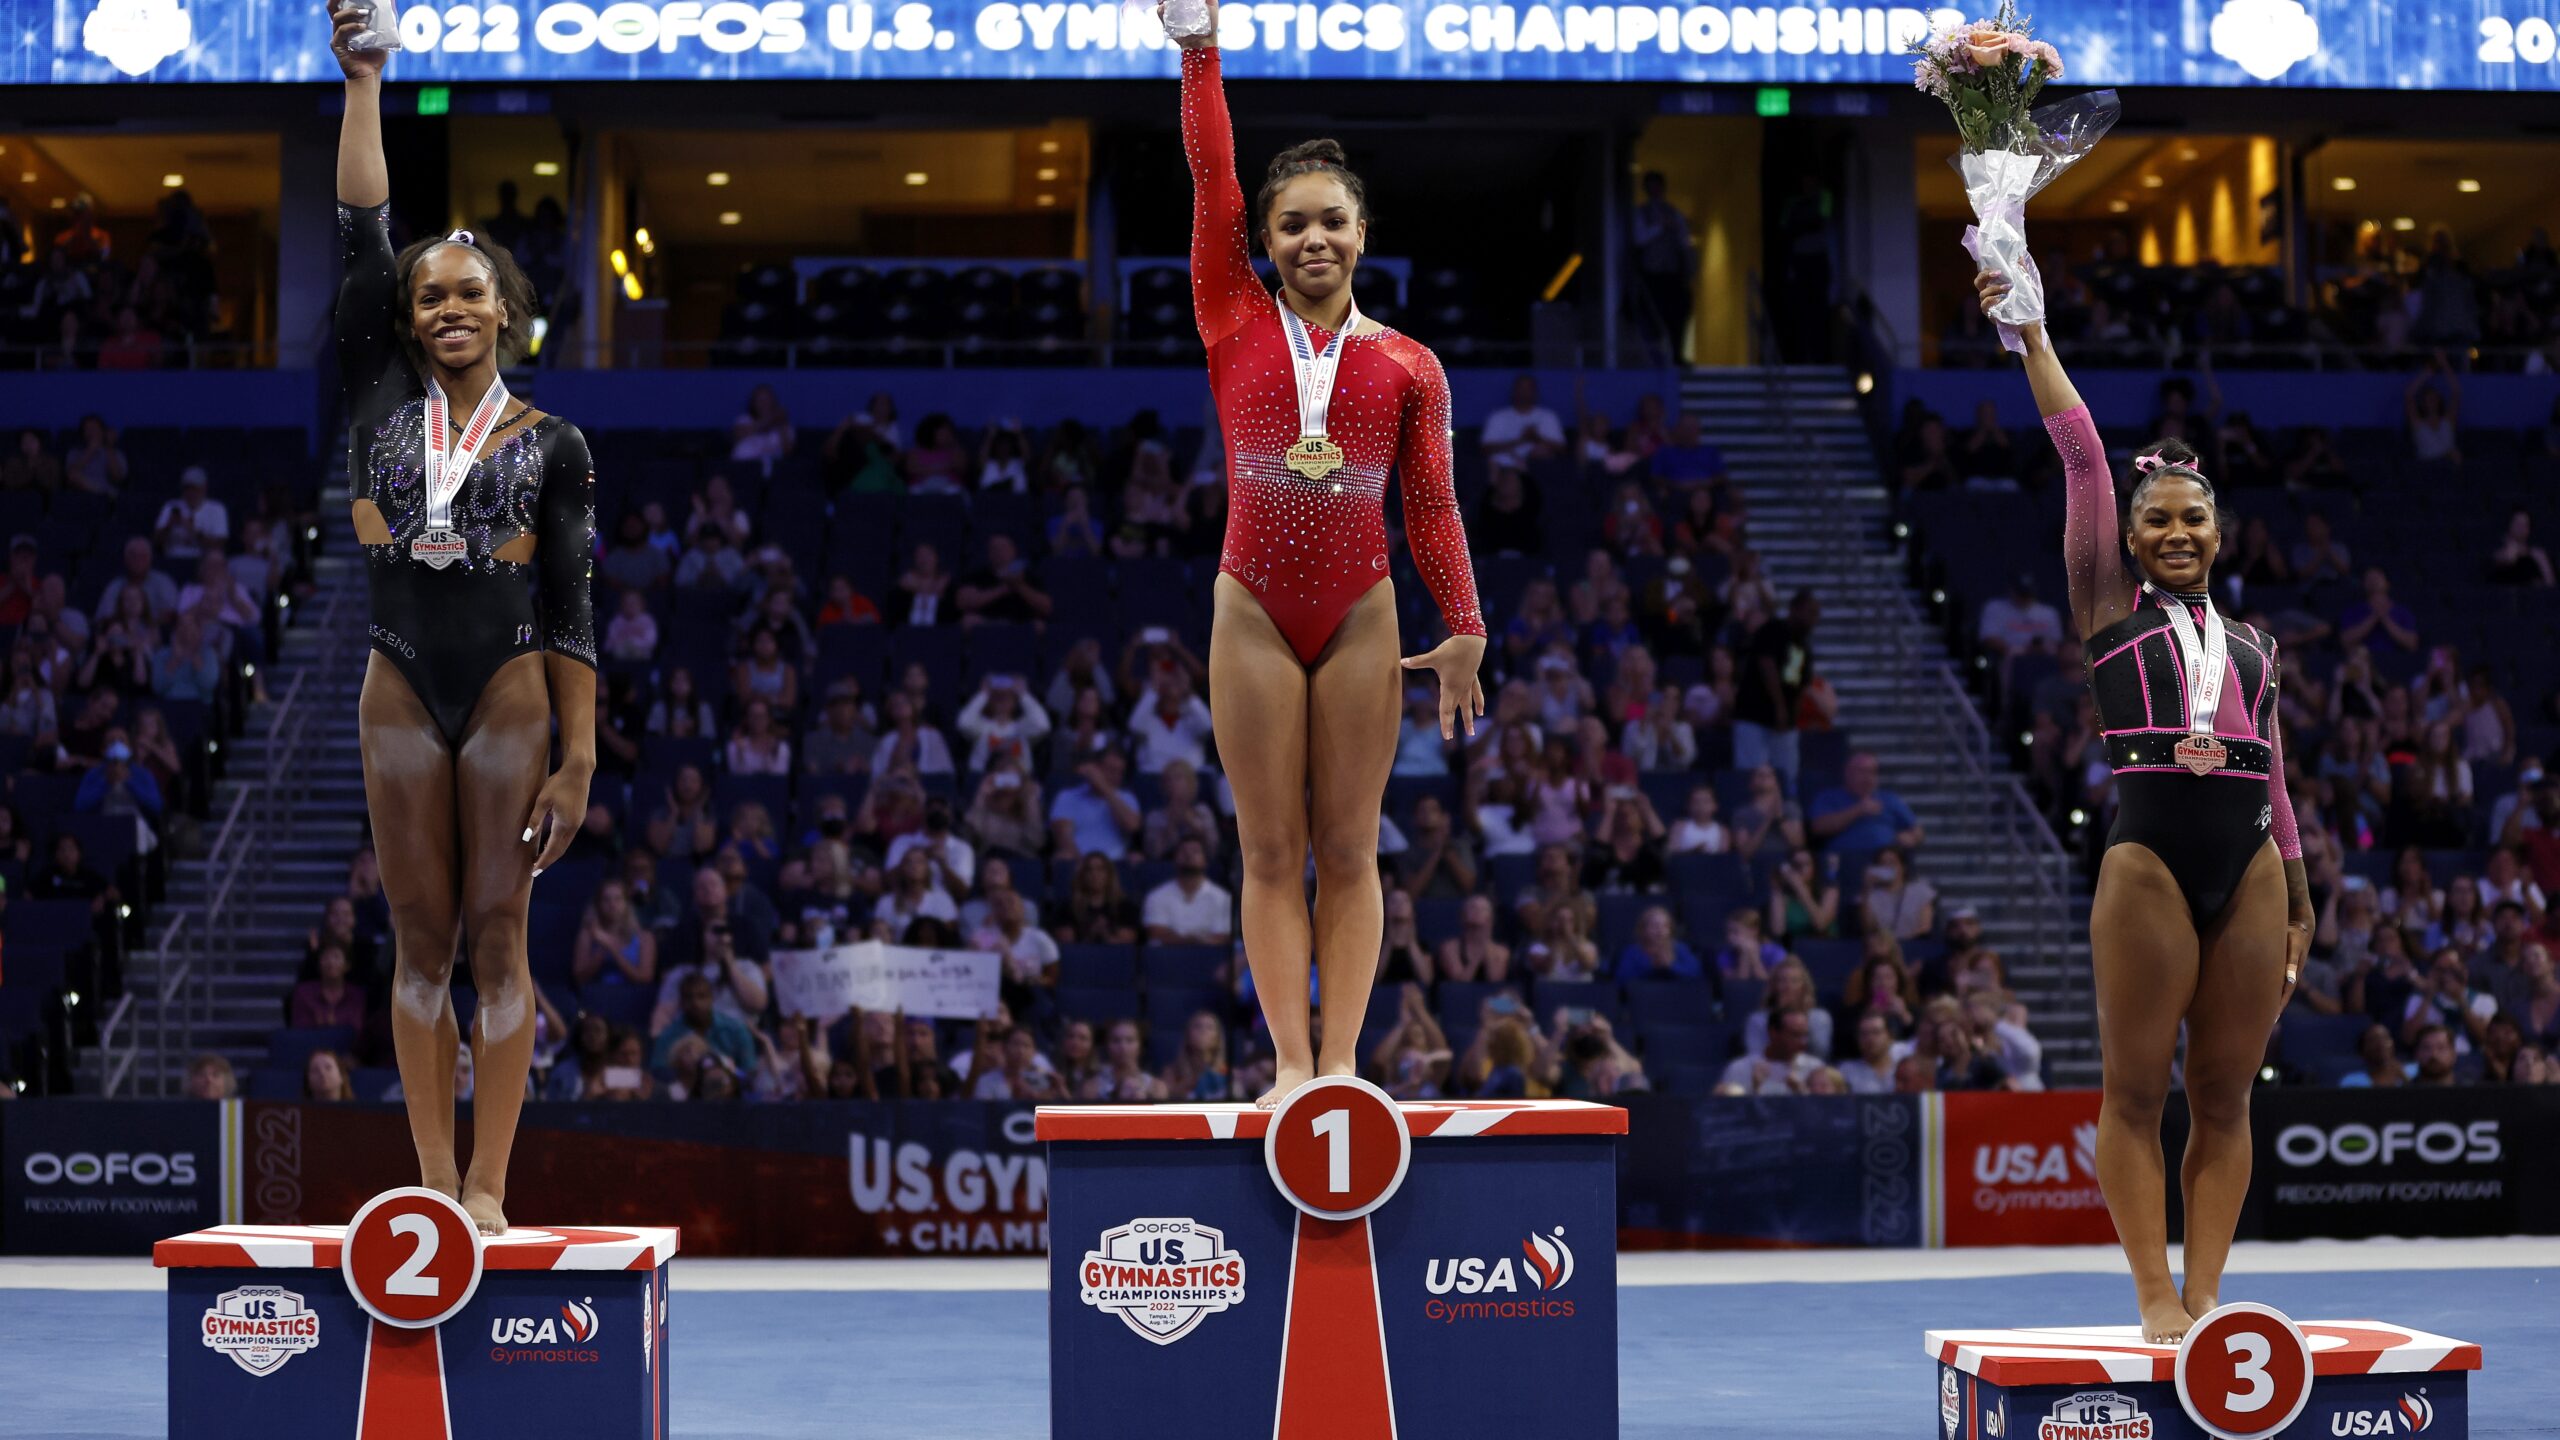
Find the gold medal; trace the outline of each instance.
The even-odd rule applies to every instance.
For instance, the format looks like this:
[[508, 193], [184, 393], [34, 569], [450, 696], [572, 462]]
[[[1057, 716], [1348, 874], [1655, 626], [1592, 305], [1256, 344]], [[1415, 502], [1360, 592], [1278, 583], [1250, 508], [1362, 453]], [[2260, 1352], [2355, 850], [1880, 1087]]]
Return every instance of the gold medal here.
[[1341, 446], [1321, 435], [1305, 435], [1286, 452], [1285, 463], [1289, 469], [1311, 480], [1321, 480], [1344, 466], [1344, 452]]

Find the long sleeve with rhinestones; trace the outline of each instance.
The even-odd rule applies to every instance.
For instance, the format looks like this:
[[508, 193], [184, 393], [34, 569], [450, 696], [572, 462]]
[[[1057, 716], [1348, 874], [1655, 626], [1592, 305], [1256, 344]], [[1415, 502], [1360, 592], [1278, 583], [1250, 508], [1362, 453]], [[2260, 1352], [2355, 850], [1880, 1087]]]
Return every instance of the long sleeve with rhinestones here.
[[[397, 309], [395, 259], [389, 236], [389, 204], [359, 208], [340, 203], [336, 208], [344, 268], [333, 322], [344, 415], [350, 425], [380, 425], [406, 401], [423, 394], [423, 387], [396, 339]], [[367, 477], [358, 470], [350, 475], [359, 497], [367, 495]]]
[[2283, 860], [2300, 860], [2302, 848], [2286, 775], [2279, 696], [2281, 683], [2281, 669], [2275, 640], [2270, 635], [2266, 640], [2270, 698], [2265, 710], [2264, 731], [2270, 750], [2268, 786], [2271, 811], [2271, 835]]
[[1419, 372], [1406, 392], [1397, 467], [1403, 489], [1403, 514], [1408, 545], [1420, 574], [1439, 605], [1450, 633], [1481, 636], [1486, 633], [1454, 485], [1450, 394], [1446, 376], [1435, 354], [1417, 346]]
[[2120, 558], [2121, 535], [2115, 491], [2102, 442], [2086, 405], [2045, 417], [2046, 428], [2065, 466], [2065, 516], [2064, 547], [2070, 603], [2085, 635], [2091, 629], [2090, 618], [2123, 615], [2135, 602], [2134, 585]]
[[1204, 344], [1212, 348], [1242, 327], [1258, 310], [1270, 308], [1270, 295], [1254, 272], [1249, 257], [1245, 197], [1238, 178], [1231, 123], [1224, 99], [1218, 48], [1185, 49], [1181, 63], [1183, 143], [1195, 194], [1190, 257], [1190, 276], [1197, 328]]
[[591, 580], [596, 538], [595, 480], [589, 448], [580, 430], [564, 425], [558, 441], [547, 449], [538, 506], [536, 559], [544, 649], [595, 666], [597, 659]]

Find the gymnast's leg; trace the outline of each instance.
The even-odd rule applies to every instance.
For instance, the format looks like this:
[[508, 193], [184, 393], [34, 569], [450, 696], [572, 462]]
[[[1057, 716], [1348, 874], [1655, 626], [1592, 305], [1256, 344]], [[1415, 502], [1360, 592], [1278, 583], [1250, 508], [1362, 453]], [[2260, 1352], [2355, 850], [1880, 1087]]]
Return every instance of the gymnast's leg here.
[[1308, 673], [1270, 617], [1240, 583], [1222, 572], [1213, 584], [1214, 612], [1209, 661], [1210, 708], [1219, 752], [1235, 801], [1242, 870], [1242, 926], [1248, 963], [1275, 1051], [1275, 1083], [1262, 1103], [1273, 1104], [1314, 1075], [1316, 1058], [1309, 1032], [1308, 975], [1312, 946], [1304, 879], [1309, 835], [1307, 793]]
[[461, 831], [464, 840], [463, 913], [478, 1007], [474, 1022], [475, 1095], [473, 1157], [460, 1197], [485, 1234], [504, 1234], [505, 1178], [526, 1089], [535, 1035], [533, 992], [527, 949], [527, 922], [534, 851], [521, 837], [526, 815], [550, 771], [552, 705], [541, 653], [527, 653], [509, 660], [487, 683], [468, 724], [457, 763]]
[[2099, 1177], [2109, 1212], [2133, 1273], [2145, 1337], [2156, 1342], [2174, 1341], [2191, 1322], [2168, 1267], [2166, 1251], [2165, 1174], [2160, 1128], [2179, 1028], [2196, 988], [2199, 949], [2184, 895], [2159, 857], [2140, 843], [2118, 843], [2105, 850], [2090, 924], [2103, 1066], [2103, 1092], [2097, 1151]]
[[2181, 1171], [2185, 1206], [2184, 1301], [2188, 1312], [2199, 1319], [2219, 1302], [2219, 1284], [2251, 1176], [2250, 1098], [2282, 1001], [2288, 900], [2281, 859], [2272, 840], [2261, 846], [2222, 915], [2206, 929], [2195, 995], [2188, 1009], [2185, 1078], [2192, 1123]]
[[370, 655], [359, 701], [360, 745], [369, 812], [395, 939], [395, 962], [390, 1007], [396, 1059], [419, 1162], [421, 1186], [460, 1197], [460, 1178], [455, 1153], [454, 1075], [460, 1038], [450, 990], [460, 904], [454, 758], [441, 731], [403, 674], [378, 650]]
[[1308, 766], [1317, 885], [1314, 946], [1321, 979], [1323, 1034], [1318, 1053], [1318, 1074], [1353, 1075], [1358, 1069], [1357, 1046], [1382, 943], [1383, 905], [1378, 859], [1381, 805], [1396, 751], [1403, 679], [1393, 582], [1384, 579], [1364, 595], [1333, 635], [1309, 675]]

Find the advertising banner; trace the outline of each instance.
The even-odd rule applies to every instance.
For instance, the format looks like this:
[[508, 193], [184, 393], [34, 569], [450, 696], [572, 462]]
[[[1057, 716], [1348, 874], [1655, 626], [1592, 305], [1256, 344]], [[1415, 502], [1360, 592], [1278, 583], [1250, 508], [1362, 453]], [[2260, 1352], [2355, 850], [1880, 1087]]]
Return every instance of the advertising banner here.
[[152, 1243], [167, 1234], [221, 1223], [222, 1127], [231, 1107], [202, 1102], [46, 1100], [0, 1105], [0, 1232], [0, 1251], [21, 1254], [130, 1254], [147, 1252]]
[[1943, 1243], [1949, 1246], [2035, 1244], [2106, 1244], [2116, 1238], [2097, 1179], [2096, 1150], [2099, 1095], [2095, 1090], [2040, 1093], [1958, 1092], [1936, 1097], [1943, 1106], [1942, 1147]]
[[[1032, 1135], [1032, 1106], [953, 1102], [809, 1102], [795, 1105], [741, 1106], [667, 1103], [528, 1105], [510, 1165], [507, 1213], [521, 1223], [568, 1222], [602, 1226], [681, 1224], [688, 1254], [773, 1256], [1041, 1253], [1047, 1245], [1047, 1172]], [[416, 1181], [416, 1162], [404, 1111], [396, 1107], [251, 1102], [244, 1138], [244, 1222], [262, 1224], [341, 1224], [375, 1192]], [[468, 1166], [470, 1126], [467, 1113], [456, 1130]]]
[[1673, 1098], [1634, 1094], [1618, 1099], [1630, 1112], [1628, 1141], [1620, 1150], [1621, 1244], [1626, 1248], [1739, 1248], [1805, 1246], [1916, 1246], [1922, 1244], [1923, 1115], [1918, 1097]]
[[2545, 1088], [2463, 1087], [2431, 1089], [2262, 1091], [2252, 1117], [2256, 1152], [2252, 1186], [2258, 1222], [2253, 1231], [2263, 1238], [2502, 1235], [2551, 1227], [2560, 1207], [2552, 1145], [2560, 1138], [2560, 1096]]
[[[527, 83], [597, 80], [1119, 79], [1173, 77], [1175, 56], [1149, 3], [1111, 0], [498, 0], [400, 6], [394, 81]], [[1652, 5], [1392, 0], [1238, 4], [1222, 7], [1220, 37], [1229, 74], [1250, 78], [1911, 84], [1906, 42], [1938, 20], [1974, 12], [1899, 5]], [[2034, 7], [2036, 34], [2060, 47], [2070, 84], [2528, 91], [2559, 89], [2555, 0], [2488, 0], [2449, 10], [2370, 0], [2059, 0]], [[0, 52], [0, 83], [338, 81], [319, 11], [300, 0], [0, 0], [0, 23], [13, 42]]]
[[922, 949], [868, 941], [820, 950], [776, 951], [771, 965], [776, 1001], [783, 1015], [831, 1022], [855, 1008], [937, 1018], [976, 1019], [994, 1015], [1001, 981], [1001, 958], [992, 951]]

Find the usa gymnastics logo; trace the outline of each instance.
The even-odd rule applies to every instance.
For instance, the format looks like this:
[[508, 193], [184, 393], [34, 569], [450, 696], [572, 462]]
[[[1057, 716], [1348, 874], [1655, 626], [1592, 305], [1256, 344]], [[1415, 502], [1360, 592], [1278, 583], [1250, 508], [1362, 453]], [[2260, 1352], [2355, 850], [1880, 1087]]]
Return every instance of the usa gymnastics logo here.
[[2037, 1440], [2153, 1440], [2155, 1423], [2132, 1398], [2116, 1391], [2076, 1392], [2055, 1403], [2049, 1414], [2038, 1422]]
[[2337, 1412], [2332, 1416], [2330, 1429], [2333, 1436], [2365, 1436], [2411, 1434], [2424, 1432], [2431, 1427], [2435, 1412], [2422, 1390], [2418, 1395], [2403, 1394], [2396, 1409]]
[[497, 1363], [591, 1364], [600, 1362], [600, 1352], [587, 1347], [596, 1337], [601, 1326], [591, 1299], [563, 1302], [552, 1316], [494, 1316], [490, 1322], [491, 1360]]
[[[1469, 1256], [1430, 1259], [1426, 1263], [1425, 1289], [1433, 1298], [1425, 1302], [1425, 1317], [1447, 1324], [1462, 1320], [1571, 1318], [1576, 1312], [1575, 1301], [1550, 1298], [1570, 1282], [1576, 1265], [1562, 1226], [1543, 1234], [1532, 1232], [1521, 1241], [1519, 1259], [1507, 1256], [1490, 1258]], [[1502, 1296], [1514, 1298], [1448, 1301], [1436, 1297], [1451, 1296]]]
[[273, 1285], [247, 1286], [220, 1294], [201, 1319], [202, 1345], [230, 1358], [245, 1371], [260, 1378], [272, 1374], [297, 1355], [315, 1349], [320, 1342], [320, 1317], [306, 1306], [301, 1295]]
[[1241, 1255], [1227, 1248], [1221, 1231], [1184, 1218], [1139, 1218], [1102, 1233], [1095, 1248], [1086, 1252], [1080, 1269], [1082, 1303], [1119, 1317], [1133, 1333], [1156, 1345], [1169, 1345], [1187, 1336], [1207, 1317], [1241, 1303], [1245, 1295], [1245, 1265]]

